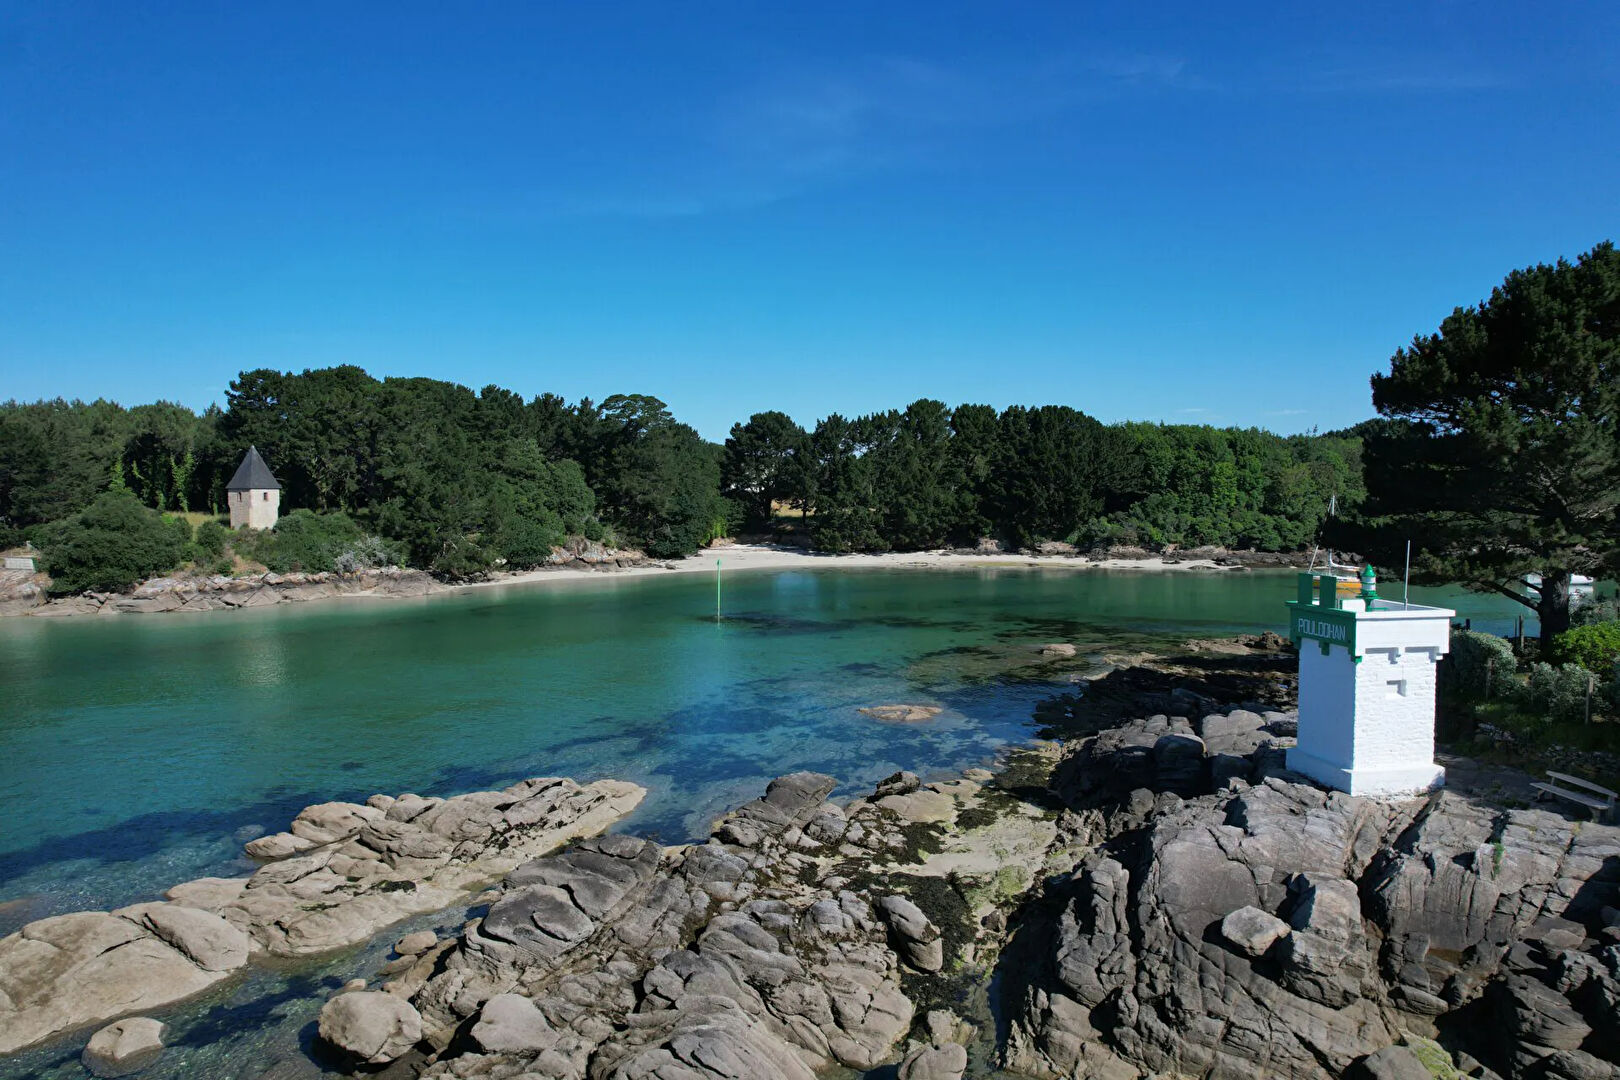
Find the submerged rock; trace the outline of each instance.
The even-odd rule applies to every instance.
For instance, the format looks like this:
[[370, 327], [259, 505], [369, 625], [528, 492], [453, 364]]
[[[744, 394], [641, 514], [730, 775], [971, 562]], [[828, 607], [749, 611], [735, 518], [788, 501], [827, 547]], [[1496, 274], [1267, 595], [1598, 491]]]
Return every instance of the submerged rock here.
[[931, 720], [943, 712], [940, 706], [910, 704], [892, 704], [863, 707], [856, 711], [885, 723], [919, 723]]

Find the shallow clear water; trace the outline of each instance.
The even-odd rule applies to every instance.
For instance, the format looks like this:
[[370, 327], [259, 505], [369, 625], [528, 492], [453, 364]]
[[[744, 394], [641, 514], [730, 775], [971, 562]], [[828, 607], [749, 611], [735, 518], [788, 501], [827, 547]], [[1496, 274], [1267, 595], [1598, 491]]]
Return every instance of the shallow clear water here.
[[[1086, 667], [1084, 658], [1158, 639], [1281, 628], [1294, 581], [1290, 573], [1207, 574], [978, 568], [973, 570], [751, 571], [726, 576], [723, 620], [714, 620], [714, 580], [693, 574], [486, 588], [420, 600], [364, 600], [185, 616], [0, 620], [0, 934], [48, 913], [135, 903], [193, 876], [250, 872], [239, 845], [284, 826], [309, 802], [408, 791], [437, 795], [500, 786], [531, 775], [629, 778], [651, 789], [645, 804], [621, 828], [673, 842], [703, 835], [718, 812], [758, 794], [770, 777], [804, 767], [834, 774], [851, 793], [903, 767], [934, 774], [988, 761], [1004, 746], [1030, 737], [1032, 707]], [[364, 950], [319, 966], [257, 974], [175, 1014], [198, 1046], [232, 1030], [261, 1026], [292, 1048], [311, 1017], [310, 987], [366, 966]], [[1505, 599], [1414, 589], [1413, 600], [1448, 603], [1486, 629], [1507, 629], [1518, 609]], [[888, 725], [858, 713], [859, 706], [897, 702], [938, 703], [946, 711], [927, 725]], [[1077, 643], [1082, 661], [1041, 666], [1032, 647], [1051, 640]], [[28, 1056], [30, 1071], [43, 1071], [66, 1050]], [[187, 1075], [178, 1051], [152, 1075]], [[20, 1075], [21, 1059], [0, 1064], [0, 1076]]]

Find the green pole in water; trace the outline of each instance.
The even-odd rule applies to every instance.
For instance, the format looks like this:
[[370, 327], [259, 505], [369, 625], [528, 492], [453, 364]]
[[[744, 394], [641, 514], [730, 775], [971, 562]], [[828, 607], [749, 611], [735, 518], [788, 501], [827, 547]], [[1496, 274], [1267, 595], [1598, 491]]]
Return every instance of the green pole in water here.
[[721, 559], [717, 558], [716, 563], [716, 618], [718, 622], [721, 618]]

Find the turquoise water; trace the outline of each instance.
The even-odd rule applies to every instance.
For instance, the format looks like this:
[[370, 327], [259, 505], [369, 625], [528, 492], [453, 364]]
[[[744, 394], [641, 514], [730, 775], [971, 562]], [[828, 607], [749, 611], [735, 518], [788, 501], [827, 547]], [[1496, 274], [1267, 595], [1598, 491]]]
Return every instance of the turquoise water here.
[[[831, 773], [852, 793], [901, 768], [936, 774], [990, 761], [1001, 748], [1031, 736], [1033, 706], [1097, 664], [1102, 653], [1156, 640], [1281, 628], [1293, 575], [989, 569], [753, 571], [727, 575], [723, 619], [715, 621], [713, 580], [699, 575], [598, 579], [479, 589], [419, 600], [362, 600], [183, 616], [0, 620], [0, 806], [0, 934], [45, 914], [143, 901], [192, 876], [250, 872], [239, 845], [284, 826], [304, 804], [377, 792], [439, 794], [506, 785], [525, 776], [625, 777], [651, 789], [644, 806], [621, 828], [672, 842], [702, 836], [717, 813], [758, 794], [770, 777], [804, 767]], [[275, 1026], [262, 1010], [299, 997], [278, 974], [223, 991], [223, 1016], [195, 1006], [186, 1015], [212, 1035], [247, 1024]], [[1506, 599], [1416, 589], [1412, 599], [1450, 604], [1485, 628], [1507, 629], [1518, 610]], [[925, 725], [888, 725], [860, 714], [860, 706], [897, 702], [939, 704], [945, 712]], [[1074, 641], [1082, 656], [1059, 665], [1038, 664], [1035, 645]]]

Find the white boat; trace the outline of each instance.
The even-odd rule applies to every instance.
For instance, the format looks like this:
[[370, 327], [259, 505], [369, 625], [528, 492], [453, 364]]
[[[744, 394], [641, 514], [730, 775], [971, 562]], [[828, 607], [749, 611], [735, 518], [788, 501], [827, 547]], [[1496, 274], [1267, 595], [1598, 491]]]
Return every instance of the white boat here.
[[[1593, 577], [1573, 573], [1570, 580], [1569, 591], [1572, 599], [1579, 598], [1583, 599], [1591, 596], [1594, 592], [1595, 584]], [[1528, 595], [1537, 595], [1542, 582], [1542, 575], [1532, 573], [1524, 576], [1523, 583], [1526, 587], [1523, 591]]]

